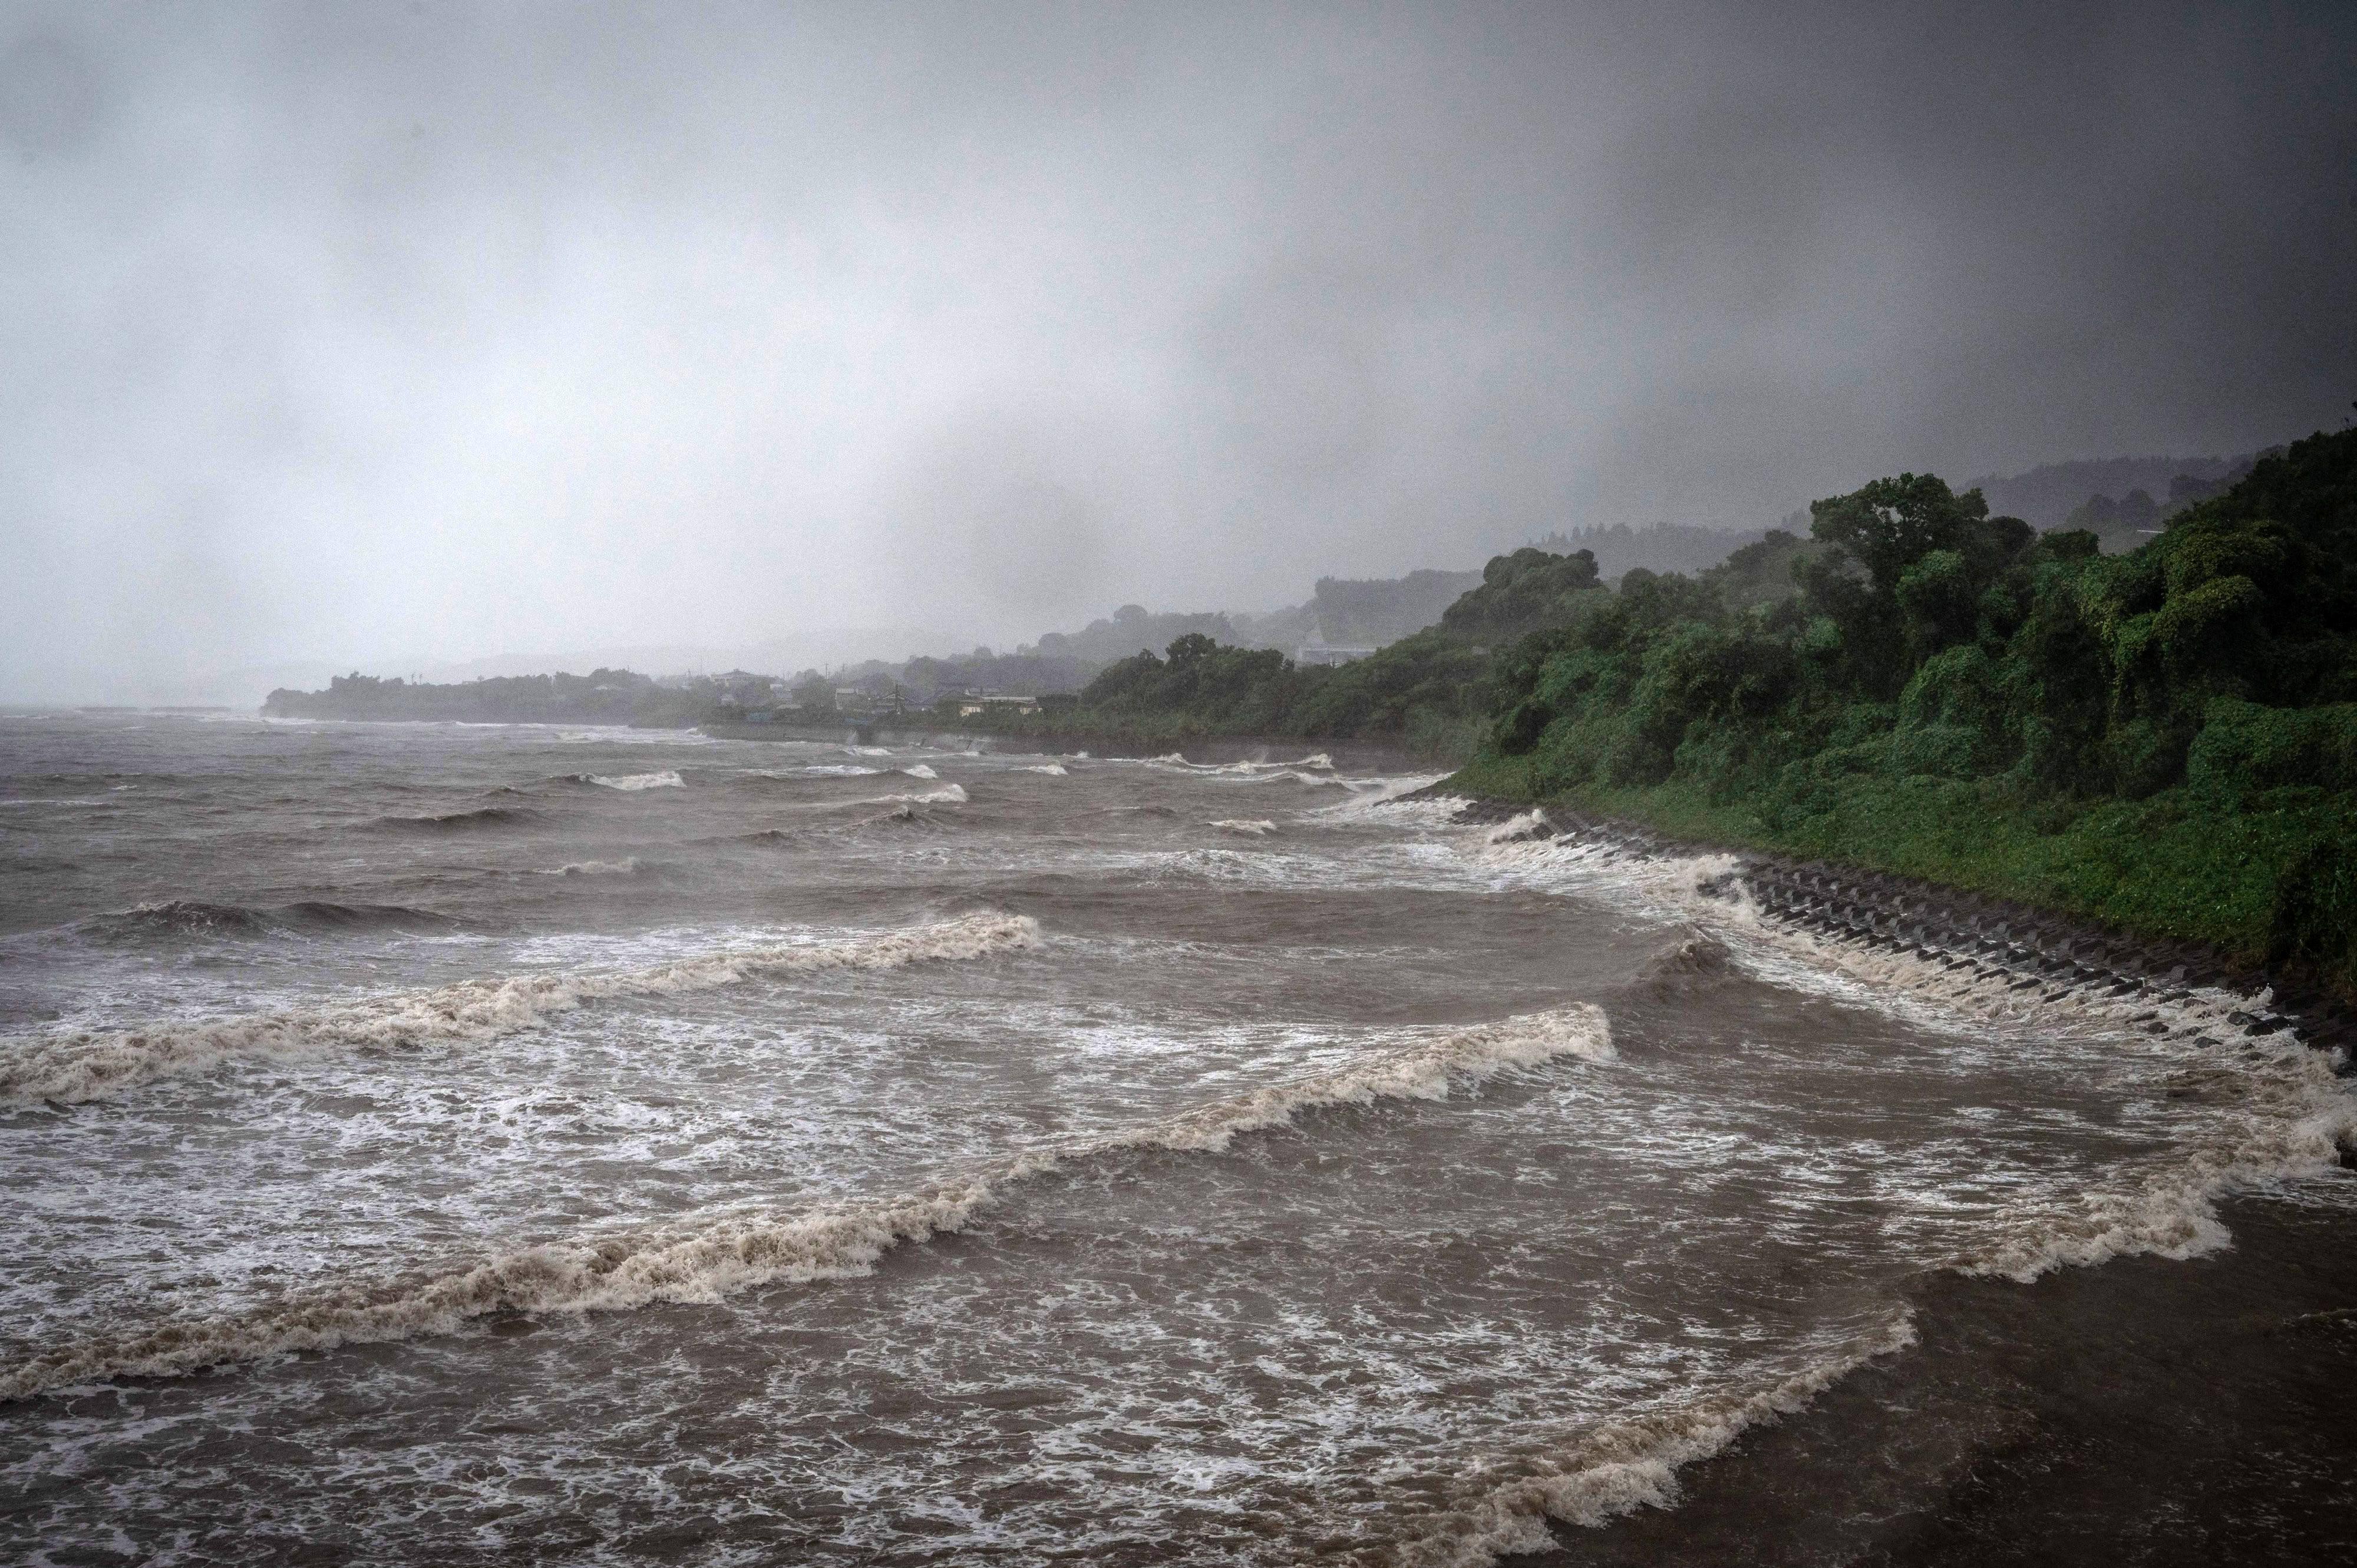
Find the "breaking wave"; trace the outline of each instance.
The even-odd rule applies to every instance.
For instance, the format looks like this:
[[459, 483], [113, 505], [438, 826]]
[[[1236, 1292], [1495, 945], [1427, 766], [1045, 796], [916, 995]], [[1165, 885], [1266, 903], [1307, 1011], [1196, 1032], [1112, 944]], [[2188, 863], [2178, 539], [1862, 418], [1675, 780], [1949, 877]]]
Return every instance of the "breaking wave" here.
[[442, 930], [459, 924], [452, 918], [427, 910], [395, 905], [351, 905], [325, 901], [303, 901], [264, 908], [184, 899], [137, 905], [129, 909], [85, 918], [71, 928], [81, 935], [109, 942], [135, 943], [161, 939], [257, 936], [371, 929]]
[[951, 782], [937, 790], [888, 795], [857, 802], [861, 804], [897, 804], [900, 805], [964, 803], [969, 800], [963, 787]]
[[594, 875], [634, 875], [641, 869], [640, 862], [635, 857], [626, 857], [618, 861], [588, 861], [571, 863], [537, 873], [537, 875], [571, 876]]
[[1648, 959], [1634, 983], [1663, 1001], [1679, 997], [1734, 973], [1734, 956], [1724, 941], [1690, 927], [1683, 936]]
[[2195, 1065], [2178, 1074], [2172, 1092], [2229, 1099], [2235, 1108], [2164, 1166], [2120, 1177], [2115, 1185], [2092, 1186], [2070, 1197], [2018, 1208], [1945, 1262], [1954, 1271], [2028, 1282], [2057, 1268], [2099, 1264], [2122, 1256], [2147, 1254], [2182, 1261], [2226, 1247], [2233, 1240], [2214, 1207], [2221, 1197], [2289, 1178], [2323, 1176], [2338, 1168], [2341, 1145], [2357, 1133], [2357, 1102], [2336, 1078], [2327, 1055], [2295, 1043], [2258, 1047], [2259, 1058], [2235, 1067]]
[[656, 772], [612, 777], [594, 775], [587, 776], [587, 782], [618, 790], [632, 792], [659, 788], [683, 788], [685, 781], [678, 771], [671, 768]]
[[1547, 832], [1551, 827], [1543, 811], [1534, 808], [1490, 829], [1485, 843], [1494, 845], [1549, 836]]
[[[1265, 1088], [1120, 1133], [1018, 1155], [990, 1170], [877, 1202], [774, 1216], [739, 1215], [698, 1226], [651, 1230], [590, 1242], [531, 1246], [414, 1286], [340, 1288], [289, 1299], [249, 1313], [220, 1315], [59, 1347], [0, 1371], [0, 1401], [21, 1400], [55, 1388], [107, 1378], [176, 1376], [276, 1354], [448, 1332], [470, 1319], [501, 1311], [563, 1312], [628, 1309], [656, 1303], [709, 1303], [758, 1285], [863, 1275], [892, 1247], [961, 1230], [1007, 1185], [1051, 1172], [1082, 1159], [1135, 1150], [1221, 1153], [1238, 1136], [1285, 1125], [1303, 1111], [1393, 1099], [1444, 1100], [1455, 1082], [1478, 1082], [1506, 1069], [1568, 1056], [1602, 1063], [1615, 1058], [1603, 1010], [1583, 1004], [1431, 1035], [1355, 1065]], [[1019, 942], [1034, 940], [1029, 921], [996, 915], [982, 921]]]
[[1483, 1568], [1508, 1554], [1551, 1553], [1559, 1546], [1547, 1526], [1550, 1520], [1589, 1528], [1645, 1507], [1672, 1508], [1679, 1499], [1678, 1468], [1722, 1451], [1750, 1427], [1802, 1411], [1819, 1394], [1867, 1361], [1908, 1348], [1917, 1340], [1910, 1317], [1904, 1315], [1800, 1368], [1676, 1402], [1646, 1414], [1595, 1426], [1576, 1434], [1559, 1451], [1520, 1466], [1525, 1473], [1501, 1484], [1475, 1480], [1479, 1494], [1443, 1516], [1435, 1527], [1395, 1554], [1403, 1568]]
[[1691, 923], [1692, 937], [1642, 976], [1659, 988], [1678, 986], [1677, 954], [1692, 950], [1694, 962], [1728, 964], [1932, 1027], [2046, 1036], [2065, 1029], [2175, 1058], [2174, 1089], [2184, 1100], [2214, 1108], [2178, 1134], [2166, 1159], [2119, 1165], [2067, 1197], [2026, 1204], [1998, 1217], [1945, 1260], [1946, 1268], [2027, 1282], [2060, 1267], [2094, 1265], [2134, 1253], [2187, 1260], [2231, 1243], [2215, 1202], [2231, 1192], [2325, 1173], [2338, 1164], [2340, 1144], [2357, 1133], [2357, 1100], [2334, 1072], [2339, 1053], [2313, 1049], [2288, 1028], [2255, 1036], [2244, 1030], [2272, 998], [2090, 972], [2083, 977], [2004, 958], [1856, 943], [1761, 913], [1743, 894], [1736, 861], [1727, 855], [1655, 855], [1603, 841], [1566, 837], [1501, 842], [1480, 839], [1473, 857], [1489, 865], [1545, 866], [1577, 873], [1600, 890], [1614, 883], [1657, 911], [1673, 909]]
[[415, 816], [394, 815], [379, 818], [375, 825], [388, 829], [434, 832], [480, 829], [521, 824], [535, 820], [536, 813], [525, 808], [511, 806], [490, 806], [437, 815]]
[[1277, 832], [1276, 822], [1270, 820], [1225, 819], [1212, 821], [1208, 824], [1213, 828], [1246, 836], [1265, 836]]
[[939, 779], [938, 773], [928, 765], [917, 762], [898, 770], [908, 777], [931, 780]]
[[1060, 764], [1049, 763], [1046, 764], [1026, 766], [1017, 769], [1019, 771], [1059, 777], [1068, 776], [1070, 770]]
[[155, 1080], [200, 1072], [228, 1059], [253, 1057], [288, 1058], [348, 1048], [409, 1046], [434, 1039], [484, 1039], [526, 1026], [541, 1017], [602, 998], [699, 991], [762, 977], [836, 969], [885, 969], [929, 960], [976, 959], [1040, 944], [1039, 926], [1028, 918], [995, 912], [909, 929], [827, 941], [786, 943], [710, 953], [638, 969], [608, 971], [560, 970], [466, 982], [436, 989], [228, 1019], [164, 1024], [126, 1031], [83, 1031], [0, 1039], [0, 1103], [72, 1102], [109, 1096]]

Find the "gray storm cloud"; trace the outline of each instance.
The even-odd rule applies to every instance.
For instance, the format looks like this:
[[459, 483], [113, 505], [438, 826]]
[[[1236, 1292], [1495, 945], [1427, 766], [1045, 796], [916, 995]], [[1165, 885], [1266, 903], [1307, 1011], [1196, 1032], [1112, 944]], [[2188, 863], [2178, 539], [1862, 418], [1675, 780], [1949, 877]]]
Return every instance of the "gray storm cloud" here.
[[1749, 526], [1881, 472], [1931, 467], [1957, 478], [2083, 454], [2237, 451], [2341, 422], [2357, 365], [2357, 12], [2345, 5], [2120, 6], [489, 6], [18, 5], [0, 13], [0, 695], [66, 700], [218, 689], [240, 667], [311, 660], [391, 671], [507, 651], [759, 640], [872, 627], [887, 656], [1028, 638], [1122, 603], [1254, 608], [1300, 598], [1313, 577], [1461, 565], [1553, 527], [1663, 519]]

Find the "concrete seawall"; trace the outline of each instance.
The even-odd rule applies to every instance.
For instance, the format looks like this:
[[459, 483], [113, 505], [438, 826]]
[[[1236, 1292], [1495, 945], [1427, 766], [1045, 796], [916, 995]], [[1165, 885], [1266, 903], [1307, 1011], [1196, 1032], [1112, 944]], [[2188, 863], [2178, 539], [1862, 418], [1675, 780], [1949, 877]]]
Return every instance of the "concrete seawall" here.
[[[2053, 995], [2091, 989], [2120, 1001], [2147, 996], [2157, 1004], [2180, 1000], [2198, 988], [2240, 993], [2257, 999], [2228, 1015], [2224, 1029], [2249, 1038], [2290, 1031], [2312, 1047], [2343, 1052], [2338, 1071], [2357, 1073], [2357, 1014], [2330, 995], [2233, 960], [2203, 944], [2138, 937], [2035, 908], [1907, 877], [1753, 853], [1739, 853], [1735, 868], [1698, 886], [1706, 894], [1749, 900], [1761, 916], [1800, 926], [1832, 940], [1915, 955], [2018, 990]], [[1699, 848], [1630, 824], [1549, 808], [1531, 836], [1600, 843], [1615, 854], [1650, 859], [1690, 854]], [[1459, 816], [1466, 822], [1503, 822], [1528, 812], [1529, 805], [1477, 799]]]

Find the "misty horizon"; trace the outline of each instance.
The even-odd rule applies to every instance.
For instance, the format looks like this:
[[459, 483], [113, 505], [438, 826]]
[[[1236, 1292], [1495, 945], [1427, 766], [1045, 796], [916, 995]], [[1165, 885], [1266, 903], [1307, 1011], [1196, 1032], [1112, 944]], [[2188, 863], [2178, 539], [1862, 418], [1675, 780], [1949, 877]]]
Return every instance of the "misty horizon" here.
[[17, 216], [0, 249], [9, 295], [0, 698], [70, 703], [190, 693], [237, 672], [319, 666], [399, 672], [591, 650], [809, 648], [796, 665], [1017, 646], [1137, 602], [1155, 609], [1265, 610], [1302, 601], [1315, 580], [1459, 568], [1550, 532], [1663, 522], [1749, 530], [1885, 473], [1935, 471], [1956, 484], [2071, 458], [2244, 453], [2346, 422], [2357, 333], [2349, 313], [2357, 114], [2344, 83], [2357, 18], [2343, 6], [2017, 8], [1961, 20], [1934, 8], [1818, 6], [1771, 19], [1738, 6], [1189, 9], [473, 7], [16, 5], [0, 24], [0, 177]]

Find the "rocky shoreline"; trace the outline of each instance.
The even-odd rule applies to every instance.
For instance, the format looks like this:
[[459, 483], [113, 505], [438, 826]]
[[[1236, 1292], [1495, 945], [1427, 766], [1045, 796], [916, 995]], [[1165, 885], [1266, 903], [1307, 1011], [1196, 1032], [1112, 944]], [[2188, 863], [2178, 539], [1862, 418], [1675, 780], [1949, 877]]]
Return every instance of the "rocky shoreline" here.
[[[2182, 1000], [2198, 988], [2241, 993], [2255, 1000], [2226, 1015], [2222, 1027], [2256, 1037], [2288, 1030], [2314, 1048], [2341, 1051], [2336, 1071], [2357, 1075], [2357, 1011], [2329, 993], [2242, 963], [2203, 944], [2146, 939], [2011, 901], [1896, 875], [1738, 850], [1736, 866], [1700, 889], [1728, 898], [1748, 898], [1760, 913], [1839, 941], [1916, 956], [2007, 984], [2009, 989], [2054, 994], [2092, 990], [2115, 1000], [2148, 997], [2157, 1004]], [[1608, 846], [1610, 853], [1645, 858], [1682, 856], [1722, 848], [1678, 841], [1638, 825], [1550, 807], [1542, 809], [1527, 836], [1538, 840], [1561, 836]], [[1530, 804], [1476, 798], [1459, 811], [1461, 822], [1502, 823], [1530, 815]], [[1461, 799], [1442, 783], [1402, 799]], [[2357, 1151], [2344, 1151], [2343, 1161], [2357, 1169]]]
[[[1674, 1504], [1624, 1514], [1590, 1530], [1551, 1521], [1552, 1551], [1501, 1560], [1500, 1568], [1627, 1568], [1664, 1562], [1736, 1562], [1760, 1568], [2011, 1568], [2103, 1558], [2161, 1568], [2328, 1561], [2357, 1536], [2357, 1441], [2338, 1392], [2357, 1365], [2357, 1205], [2246, 1193], [2222, 1205], [2233, 1245], [2186, 1262], [2146, 1255], [2050, 1273], [2033, 1283], [1929, 1272], [1908, 1291], [1919, 1343], [1855, 1371], [1803, 1410], [1748, 1431], [1726, 1450], [1679, 1473]], [[2252, 996], [2198, 1043], [2292, 1033], [2352, 1074], [2357, 1023], [2339, 999], [2290, 984], [2199, 944], [2152, 940], [2012, 902], [1906, 877], [1738, 851], [1734, 865], [1699, 886], [1824, 939], [1915, 958], [2042, 998], [2075, 993], [2160, 1006], [2201, 990]], [[1515, 835], [1598, 844], [1605, 854], [1663, 860], [1724, 850], [1560, 809], [1475, 798], [1458, 815], [1464, 823], [1526, 823]], [[2357, 1172], [2357, 1148], [2343, 1141], [2340, 1165]], [[1408, 799], [1464, 799], [1440, 785]]]

